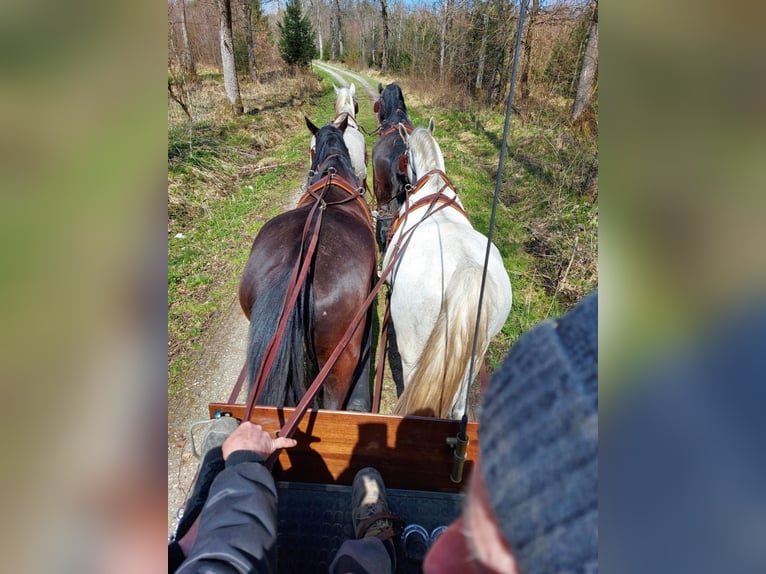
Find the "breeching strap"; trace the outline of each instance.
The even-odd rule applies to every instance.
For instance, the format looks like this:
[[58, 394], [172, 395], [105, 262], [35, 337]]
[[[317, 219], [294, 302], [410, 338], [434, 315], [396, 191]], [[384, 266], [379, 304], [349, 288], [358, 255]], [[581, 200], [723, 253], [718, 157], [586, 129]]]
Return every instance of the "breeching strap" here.
[[384, 364], [385, 352], [387, 341], [387, 329], [390, 316], [390, 297], [388, 297], [385, 309], [384, 316], [381, 326], [381, 334], [379, 344], [378, 354], [376, 363], [377, 367], [376, 378], [373, 391], [372, 412], [379, 413], [382, 390], [382, 381], [384, 370]]

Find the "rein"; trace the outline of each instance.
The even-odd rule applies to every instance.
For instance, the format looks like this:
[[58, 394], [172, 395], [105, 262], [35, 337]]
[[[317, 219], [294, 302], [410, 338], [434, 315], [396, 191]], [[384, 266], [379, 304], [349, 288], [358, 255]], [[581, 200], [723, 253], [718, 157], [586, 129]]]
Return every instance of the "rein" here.
[[[321, 203], [318, 199], [312, 207], [306, 220], [302, 234], [301, 253], [296, 261], [288, 283], [287, 292], [280, 315], [280, 319], [274, 335], [267, 345], [263, 360], [253, 381], [253, 388], [248, 398], [244, 421], [250, 419], [254, 406], [265, 385], [266, 380], [270, 372], [287, 325], [290, 315], [307, 276], [316, 247], [318, 241], [319, 231], [325, 209], [320, 207]], [[304, 248], [314, 216], [318, 211], [316, 223], [304, 253]]]
[[394, 132], [398, 130], [399, 123], [403, 125], [405, 129], [408, 133], [412, 133], [414, 128], [409, 122], [398, 122], [394, 125], [388, 124], [388, 128], [384, 128], [387, 124], [382, 122], [379, 127], [375, 131], [372, 135], [377, 135], [378, 137], [382, 137]]
[[355, 129], [359, 130], [360, 126], [353, 115], [349, 112], [342, 112], [336, 116], [332, 123], [336, 126], [340, 128], [340, 124], [342, 126], [344, 115], [347, 119], [348, 124]]
[[[410, 212], [425, 206], [431, 206], [436, 204], [440, 204], [444, 207], [451, 207], [457, 211], [469, 221], [471, 220], [463, 208], [456, 202], [457, 198], [457, 194], [454, 186], [446, 174], [437, 168], [429, 171], [420, 178], [409, 193], [410, 196], [416, 193], [429, 181], [432, 176], [437, 175], [443, 180], [444, 184], [437, 192], [423, 197], [410, 204], [405, 203], [404, 208], [404, 213], [395, 217], [390, 233], [392, 238], [401, 225], [405, 222]], [[449, 198], [443, 194], [444, 190], [448, 188], [455, 192], [455, 196]], [[423, 219], [433, 214], [434, 212], [426, 214]]]
[[[400, 235], [399, 239], [393, 248], [391, 260], [381, 273], [378, 280], [350, 323], [340, 342], [331, 355], [322, 369], [311, 384], [291, 415], [276, 435], [290, 438], [292, 436], [310, 404], [314, 399], [321, 385], [329, 372], [334, 366], [343, 350], [350, 340], [359, 324], [366, 314], [372, 302], [408, 245], [414, 231], [422, 220]], [[274, 452], [265, 463], [270, 469], [279, 457], [279, 452]], [[432, 203], [426, 217], [445, 207], [447, 203], [442, 203], [431, 212], [436, 203]], [[379, 391], [376, 386], [374, 396], [379, 404]], [[245, 420], [249, 420], [251, 410], [247, 410]], [[382, 380], [382, 368], [379, 376]], [[377, 405], [373, 402], [373, 410]]]

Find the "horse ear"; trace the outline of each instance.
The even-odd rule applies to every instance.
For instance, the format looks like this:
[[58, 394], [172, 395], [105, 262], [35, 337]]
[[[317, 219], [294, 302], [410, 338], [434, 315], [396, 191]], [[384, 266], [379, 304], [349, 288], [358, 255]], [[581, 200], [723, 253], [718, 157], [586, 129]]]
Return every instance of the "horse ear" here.
[[343, 114], [343, 118], [342, 122], [338, 125], [336, 126], [344, 133], [348, 125], [348, 119], [349, 117], [347, 113]]
[[355, 85], [354, 83], [350, 83], [349, 86], [349, 91], [352, 98], [355, 96]]
[[334, 91], [337, 95], [338, 91], [338, 88], [334, 83], [333, 81], [333, 85]]
[[404, 125], [400, 122], [398, 125], [398, 130], [401, 137], [404, 142], [407, 143], [409, 138], [409, 135]]
[[310, 132], [314, 135], [316, 135], [319, 130], [316, 125], [314, 125], [308, 117], [304, 115], [305, 121], [308, 128]]
[[399, 156], [398, 161], [398, 165], [399, 171], [405, 174], [407, 174], [407, 167], [408, 159], [407, 152], [405, 151]]
[[382, 83], [379, 82], [378, 89], [379, 94], [381, 94], [383, 92], [383, 88]]
[[380, 100], [376, 100], [373, 106], [374, 113], [379, 113], [380, 109]]
[[432, 118], [431, 116], [428, 127], [428, 130], [433, 137], [435, 125], [433, 116]]

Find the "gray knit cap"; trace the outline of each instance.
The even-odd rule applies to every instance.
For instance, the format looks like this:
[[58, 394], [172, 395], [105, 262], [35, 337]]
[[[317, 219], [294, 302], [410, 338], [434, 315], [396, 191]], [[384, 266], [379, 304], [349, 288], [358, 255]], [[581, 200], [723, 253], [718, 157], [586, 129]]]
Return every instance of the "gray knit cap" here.
[[489, 498], [504, 536], [509, 543], [523, 574], [552, 574], [558, 572], [598, 572], [598, 462], [597, 293], [592, 293], [560, 320], [548, 320], [523, 335], [513, 347], [483, 396], [479, 431], [482, 467]]

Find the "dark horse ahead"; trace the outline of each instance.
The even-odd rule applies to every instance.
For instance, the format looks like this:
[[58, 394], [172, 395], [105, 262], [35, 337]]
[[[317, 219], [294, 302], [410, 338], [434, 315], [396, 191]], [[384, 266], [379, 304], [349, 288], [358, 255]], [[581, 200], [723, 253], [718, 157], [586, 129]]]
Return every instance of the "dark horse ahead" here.
[[398, 123], [402, 123], [407, 131], [411, 132], [413, 127], [407, 115], [407, 111], [402, 91], [398, 84], [392, 83], [385, 88], [379, 83], [379, 99], [375, 106], [379, 122], [379, 136], [374, 145], [372, 157], [374, 177], [373, 186], [378, 206], [378, 223], [377, 238], [381, 251], [385, 248], [387, 234], [393, 219], [404, 199], [405, 186], [408, 182], [406, 168], [400, 164], [400, 159], [406, 151], [406, 146], [397, 130]]
[[[316, 146], [309, 173], [307, 191], [296, 208], [277, 216], [264, 225], [255, 240], [239, 286], [240, 303], [250, 323], [247, 353], [248, 380], [251, 387], [260, 369], [283, 312], [291, 278], [297, 275], [297, 265], [307, 262], [305, 280], [296, 287], [297, 299], [289, 314], [273, 365], [265, 380], [257, 404], [292, 407], [300, 400], [306, 389], [332, 353], [371, 289], [376, 266], [376, 251], [370, 211], [351, 163], [341, 130], [331, 124], [317, 129], [306, 120], [316, 137]], [[370, 316], [369, 312], [325, 380], [322, 407], [329, 409], [369, 410], [369, 336]], [[316, 249], [310, 248], [313, 239]]]

